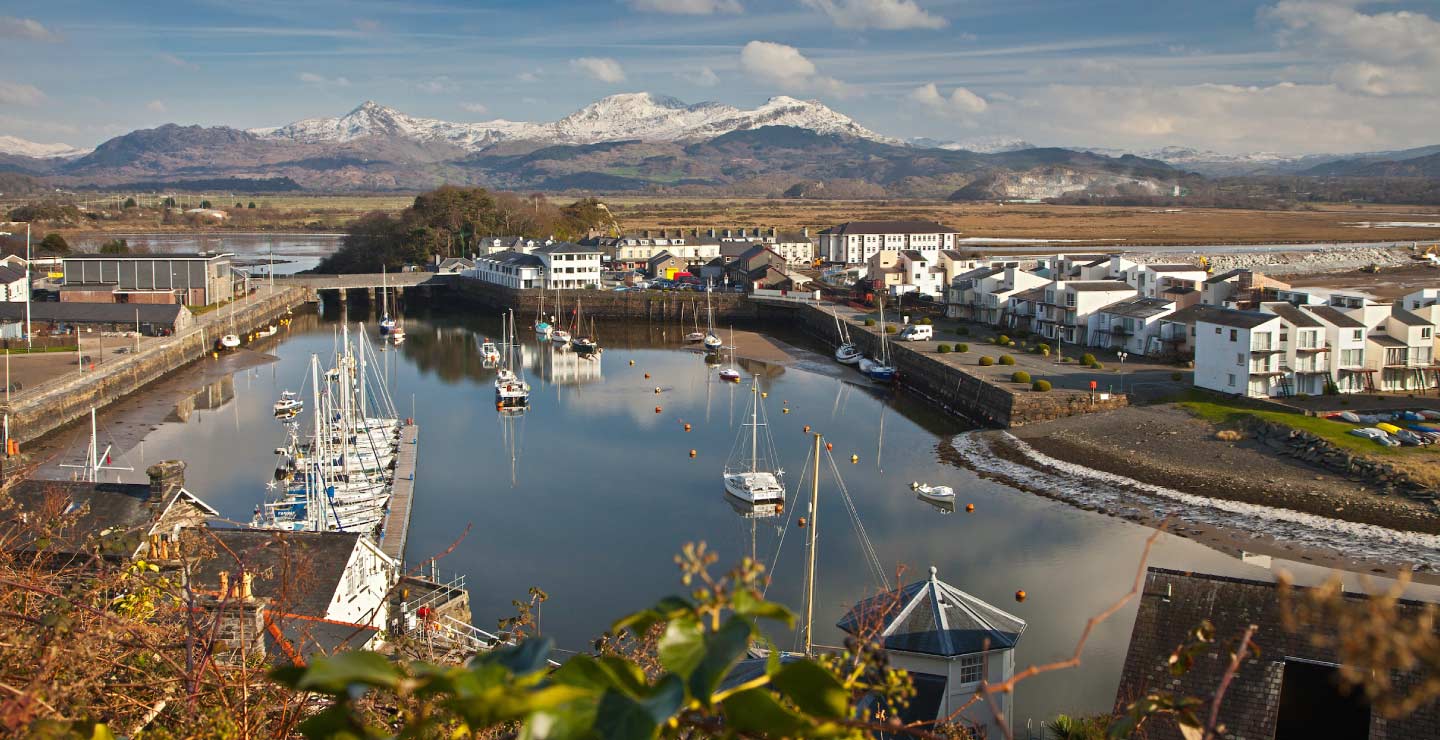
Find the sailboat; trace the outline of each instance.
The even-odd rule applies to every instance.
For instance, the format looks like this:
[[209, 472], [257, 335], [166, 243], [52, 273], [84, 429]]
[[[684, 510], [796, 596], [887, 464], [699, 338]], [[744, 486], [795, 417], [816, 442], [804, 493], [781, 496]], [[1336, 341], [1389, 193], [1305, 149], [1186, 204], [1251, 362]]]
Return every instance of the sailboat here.
[[703, 342], [704, 347], [707, 352], [718, 352], [723, 347], [723, 342], [715, 331], [713, 317], [713, 309], [711, 305], [709, 285], [707, 285], [706, 293], [707, 311], [707, 327]]
[[576, 335], [571, 342], [572, 348], [578, 352], [588, 354], [593, 354], [599, 351], [598, 341], [594, 338], [594, 324], [592, 320], [589, 334], [585, 332], [579, 299], [577, 296], [574, 323]]
[[385, 335], [389, 333], [395, 328], [396, 324], [395, 320], [390, 317], [388, 313], [388, 274], [384, 265], [382, 263], [382, 287], [381, 291], [382, 303], [382, 315], [378, 323], [380, 335]]
[[[564, 329], [559, 328], [557, 319], [557, 325], [552, 328], [550, 335], [551, 342], [561, 349], [565, 349], [569, 348], [572, 338], [572, 334]], [[560, 292], [557, 286], [557, 295], [556, 302], [557, 310], [560, 310]], [[577, 311], [578, 309], [578, 300], [577, 302]]]
[[730, 365], [719, 371], [719, 377], [723, 380], [729, 382], [738, 382], [741, 378], [741, 374], [735, 363], [735, 344], [732, 326], [731, 333], [730, 358]]
[[[684, 337], [685, 342], [691, 344], [699, 343], [703, 341], [705, 336], [700, 330], [699, 324], [698, 309], [692, 302], [692, 312], [695, 324], [695, 331], [687, 333]], [[683, 314], [684, 306], [682, 303], [681, 310], [681, 322], [683, 327]]]
[[235, 331], [234, 323], [235, 300], [232, 296], [230, 308], [230, 314], [229, 331], [220, 337], [219, 343], [222, 348], [227, 349], [234, 349], [239, 347], [241, 343], [241, 339]]
[[545, 290], [542, 284], [540, 291], [540, 300], [533, 328], [537, 336], [542, 340], [549, 339], [553, 326], [545, 320], [544, 307]]
[[497, 373], [495, 381], [497, 408], [515, 407], [522, 407], [529, 404], [530, 387], [523, 377], [523, 363], [519, 356], [519, 346], [512, 308], [506, 320], [505, 335], [503, 342], [506, 349], [502, 366]]
[[890, 361], [882, 300], [879, 304], [879, 342], [880, 350], [878, 358], [865, 358], [860, 360], [858, 364], [859, 370], [868, 377], [877, 382], [887, 383], [895, 381], [896, 370]]
[[841, 343], [834, 352], [835, 360], [843, 364], [852, 365], [859, 363], [863, 355], [859, 349], [851, 340], [847, 324], [841, 321], [832, 308], [832, 316], [835, 321], [837, 333]]
[[62, 463], [58, 467], [65, 468], [74, 468], [83, 470], [81, 480], [91, 483], [100, 483], [100, 471], [108, 470], [132, 471], [133, 468], [112, 466], [110, 453], [113, 446], [107, 445], [102, 452], [99, 447], [96, 410], [92, 407], [90, 414], [91, 430], [85, 463], [79, 465]]
[[732, 471], [728, 463], [723, 473], [724, 485], [727, 492], [745, 502], [754, 503], [783, 502], [785, 491], [780, 479], [784, 472], [776, 468], [767, 471], [766, 466], [773, 467], [773, 460], [761, 460], [761, 428], [766, 426], [765, 438], [765, 450], [769, 453], [774, 449], [766, 425], [761, 420], [761, 401], [757, 380], [752, 380], [751, 421], [743, 426], [749, 427], [750, 439], [750, 452], [748, 460], [740, 469]]

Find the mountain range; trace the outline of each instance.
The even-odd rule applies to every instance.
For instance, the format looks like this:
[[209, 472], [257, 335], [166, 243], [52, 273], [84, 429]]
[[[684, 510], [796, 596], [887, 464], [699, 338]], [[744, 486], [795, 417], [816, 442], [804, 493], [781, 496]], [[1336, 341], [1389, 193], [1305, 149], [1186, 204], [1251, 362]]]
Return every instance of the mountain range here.
[[56, 186], [177, 187], [200, 181], [259, 182], [318, 190], [414, 190], [449, 182], [528, 190], [666, 191], [697, 194], [796, 195], [805, 197], [1050, 198], [1066, 195], [1157, 195], [1194, 182], [1199, 175], [1305, 174], [1368, 177], [1434, 171], [1440, 147], [1349, 156], [1226, 155], [1175, 147], [1140, 153], [1094, 148], [1041, 148], [1012, 136], [954, 142], [926, 139], [904, 141], [872, 131], [821, 103], [780, 96], [749, 110], [714, 102], [691, 104], [647, 92], [608, 96], [553, 122], [490, 121], [467, 123], [415, 117], [368, 100], [344, 115], [249, 130], [167, 124], [114, 137], [88, 153], [62, 144], [40, 144], [0, 136], [0, 169], [34, 176]]

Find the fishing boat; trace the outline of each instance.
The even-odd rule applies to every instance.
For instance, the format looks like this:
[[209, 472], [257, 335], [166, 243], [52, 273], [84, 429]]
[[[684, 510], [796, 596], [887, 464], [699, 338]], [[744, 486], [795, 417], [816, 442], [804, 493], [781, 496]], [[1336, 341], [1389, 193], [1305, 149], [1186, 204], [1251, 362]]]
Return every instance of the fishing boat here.
[[395, 328], [396, 324], [395, 320], [390, 317], [388, 313], [388, 274], [384, 265], [382, 265], [382, 287], [381, 291], [382, 303], [382, 315], [378, 323], [379, 328], [379, 332], [382, 336], [388, 334]]
[[488, 364], [492, 364], [499, 363], [501, 359], [501, 354], [497, 345], [487, 337], [483, 341], [480, 348], [480, 352], [482, 361]]
[[594, 323], [592, 318], [589, 334], [585, 332], [579, 299], [577, 297], [574, 321], [574, 327], [576, 335], [571, 342], [571, 346], [575, 351], [585, 354], [593, 354], [599, 352], [599, 345], [594, 336]]
[[[784, 502], [785, 490], [781, 482], [784, 472], [773, 466], [773, 444], [768, 432], [768, 427], [762, 419], [762, 409], [758, 381], [752, 381], [751, 420], [744, 426], [749, 428], [750, 443], [748, 459], [737, 469], [732, 469], [728, 463], [723, 474], [724, 486], [728, 493], [745, 502], [754, 504], [759, 503]], [[762, 426], [764, 431], [766, 459], [762, 459], [761, 450]]]
[[708, 352], [719, 352], [723, 346], [723, 342], [716, 332], [714, 327], [713, 314], [713, 308], [711, 305], [710, 292], [707, 288], [706, 292], [707, 314], [707, 328], [704, 336], [702, 340], [704, 348]]
[[837, 314], [832, 310], [832, 316], [835, 320], [837, 335], [841, 342], [834, 352], [835, 359], [842, 364], [851, 365], [858, 364], [864, 355], [860, 350], [851, 340], [847, 325], [839, 319]]
[[880, 349], [878, 358], [862, 358], [858, 364], [859, 370], [873, 381], [884, 383], [894, 382], [896, 370], [890, 361], [882, 300], [879, 304], [879, 345]]
[[304, 403], [297, 393], [285, 390], [273, 406], [273, 410], [274, 414], [277, 419], [289, 419], [293, 418], [303, 411]]
[[920, 497], [937, 501], [953, 501], [955, 497], [955, 493], [951, 487], [942, 485], [933, 485], [917, 482], [912, 482], [911, 486], [911, 490], [916, 491]]
[[519, 357], [519, 347], [515, 326], [513, 309], [505, 320], [504, 336], [502, 342], [506, 349], [495, 382], [497, 407], [502, 409], [529, 405], [530, 385], [523, 379], [523, 363]]

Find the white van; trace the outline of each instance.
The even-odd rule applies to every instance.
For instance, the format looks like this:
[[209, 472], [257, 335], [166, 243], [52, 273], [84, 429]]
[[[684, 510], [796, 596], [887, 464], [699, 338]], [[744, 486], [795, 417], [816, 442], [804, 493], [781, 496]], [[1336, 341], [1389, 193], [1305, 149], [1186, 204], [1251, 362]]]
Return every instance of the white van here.
[[914, 324], [906, 327], [899, 333], [899, 339], [906, 341], [927, 341], [933, 339], [933, 326], [925, 324]]

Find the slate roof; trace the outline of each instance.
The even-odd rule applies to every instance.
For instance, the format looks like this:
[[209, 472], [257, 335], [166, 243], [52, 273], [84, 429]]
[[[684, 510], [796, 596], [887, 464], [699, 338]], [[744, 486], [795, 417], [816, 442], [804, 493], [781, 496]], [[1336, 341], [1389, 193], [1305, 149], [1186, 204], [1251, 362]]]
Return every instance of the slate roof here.
[[1150, 264], [1144, 265], [1145, 268], [1157, 273], [1170, 272], [1182, 272], [1203, 271], [1203, 268], [1196, 265], [1183, 263], [1174, 263], [1172, 264]]
[[62, 259], [66, 261], [75, 260], [202, 260], [207, 261], [232, 258], [234, 254], [230, 253], [200, 254], [196, 253], [139, 253], [119, 254], [77, 253], [65, 255]]
[[181, 497], [194, 502], [211, 516], [219, 516], [218, 512], [182, 488], [178, 490], [159, 506], [149, 504], [150, 484], [95, 483], [71, 481], [24, 479], [10, 487], [10, 498], [21, 511], [38, 514], [69, 513], [80, 510], [72, 531], [79, 537], [125, 532], [145, 535], [163, 513]]
[[911, 249], [901, 250], [901, 251], [907, 258], [913, 261], [926, 261], [925, 256], [918, 250]]
[[1282, 303], [1266, 303], [1262, 308], [1281, 317], [1297, 327], [1312, 328], [1323, 328], [1323, 324], [1312, 316], [1292, 304], [1280, 302]]
[[962, 260], [966, 257], [958, 250], [952, 249], [941, 250], [941, 254], [953, 260]]
[[1046, 286], [1042, 285], [1036, 287], [1024, 290], [1014, 294], [1011, 297], [1012, 300], [1025, 301], [1038, 301], [1043, 299]]
[[936, 569], [931, 567], [931, 579], [910, 584], [900, 589], [898, 604], [894, 592], [866, 599], [855, 606], [836, 625], [849, 634], [856, 634], [861, 626], [879, 618], [885, 626], [880, 635], [887, 650], [952, 657], [1015, 647], [1026, 626], [1024, 621], [937, 579]]
[[536, 246], [531, 253], [544, 253], [548, 254], [559, 253], [598, 253], [602, 251], [598, 246], [592, 245], [582, 245], [569, 242], [556, 242], [548, 245]]
[[1401, 348], [1408, 347], [1407, 343], [1401, 340], [1386, 334], [1373, 334], [1367, 337], [1369, 340], [1383, 347], [1392, 348]]
[[1161, 319], [1163, 321], [1187, 324], [1193, 324], [1200, 320], [1207, 320], [1211, 317], [1228, 309], [1218, 306], [1203, 304], [1196, 304], [1179, 310]]
[[[184, 306], [176, 304], [56, 302], [31, 302], [31, 322], [82, 323], [134, 323], [137, 319], [143, 323], [174, 325], [182, 311], [189, 311]], [[0, 320], [22, 320], [25, 315], [25, 304], [21, 302], [0, 302]]]
[[1199, 319], [1199, 321], [1235, 328], [1251, 329], [1257, 327], [1277, 318], [1275, 314], [1266, 313], [1255, 311], [1245, 311], [1223, 308], [1209, 316]]
[[437, 267], [442, 270], [453, 267], [470, 268], [474, 268], [474, 262], [468, 258], [456, 257], [450, 257], [441, 261]]
[[1065, 283], [1066, 288], [1079, 292], [1102, 291], [1133, 290], [1133, 288], [1126, 283], [1121, 281], [1111, 280], [1098, 280], [1096, 281], [1074, 281]]
[[895, 220], [893, 221], [855, 221], [843, 223], [823, 230], [820, 234], [838, 235], [861, 234], [897, 234], [920, 233], [959, 233], [956, 229], [932, 221], [916, 220]]
[[219, 571], [228, 571], [234, 579], [241, 568], [254, 574], [253, 591], [257, 597], [269, 600], [280, 612], [322, 618], [339, 589], [348, 563], [361, 535], [355, 532], [285, 532], [245, 529], [213, 529], [209, 530], [223, 547], [217, 546], [215, 556], [198, 561], [192, 571], [192, 582], [197, 590], [213, 590], [218, 588]]
[[7, 285], [15, 282], [24, 280], [25, 276], [25, 271], [9, 265], [0, 265], [0, 282]]
[[1174, 307], [1174, 302], [1166, 299], [1143, 297], [1136, 297], [1119, 301], [1101, 308], [1100, 312], [1119, 316], [1143, 319], [1153, 317], [1170, 310]]
[[512, 266], [529, 266], [538, 267], [543, 265], [542, 260], [534, 255], [510, 250], [506, 250], [481, 257], [476, 261], [490, 261]]
[[1402, 308], [1397, 304], [1392, 309], [1392, 317], [1401, 323], [1408, 326], [1431, 326], [1432, 322], [1422, 317]]
[[1365, 328], [1365, 324], [1335, 307], [1324, 305], [1312, 305], [1304, 307], [1304, 310], [1337, 327], [1344, 328]]
[[270, 619], [287, 645], [282, 646], [274, 633], [267, 629], [265, 635], [267, 655], [289, 657], [290, 650], [306, 660], [317, 654], [330, 656], [343, 649], [357, 649], [366, 644], [378, 632], [378, 628], [306, 617], [301, 615], [272, 615]]

